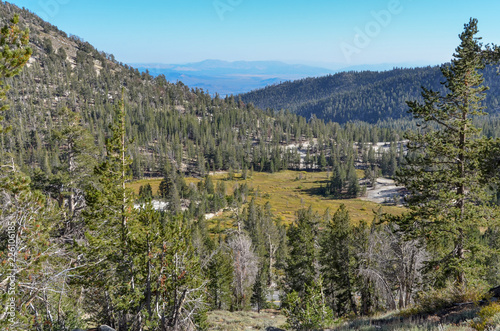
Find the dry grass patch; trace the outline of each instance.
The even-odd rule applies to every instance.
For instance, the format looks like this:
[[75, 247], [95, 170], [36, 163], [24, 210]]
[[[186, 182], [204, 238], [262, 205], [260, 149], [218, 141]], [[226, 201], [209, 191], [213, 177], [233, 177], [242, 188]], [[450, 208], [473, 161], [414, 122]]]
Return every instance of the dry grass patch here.
[[[355, 199], [344, 199], [336, 200], [324, 197], [320, 193], [321, 187], [326, 185], [328, 178], [326, 172], [309, 172], [284, 171], [277, 173], [254, 173], [253, 177], [248, 180], [248, 184], [254, 191], [254, 193], [259, 192], [255, 202], [261, 205], [269, 202], [285, 222], [289, 223], [294, 220], [296, 211], [302, 208], [312, 207], [314, 211], [323, 214], [329, 207], [332, 214], [337, 210], [341, 204], [345, 204], [351, 216], [351, 219], [356, 223], [362, 220], [370, 222], [373, 218], [373, 210], [379, 209], [380, 205], [372, 202]], [[401, 214], [405, 208], [390, 206], [383, 206], [383, 211], [393, 214]]]
[[268, 327], [279, 327], [285, 324], [286, 319], [279, 311], [270, 309], [268, 310], [263, 310], [259, 313], [252, 311], [240, 311], [236, 312], [222, 311], [212, 311], [208, 313], [209, 330], [239, 331], [240, 330], [264, 330]]

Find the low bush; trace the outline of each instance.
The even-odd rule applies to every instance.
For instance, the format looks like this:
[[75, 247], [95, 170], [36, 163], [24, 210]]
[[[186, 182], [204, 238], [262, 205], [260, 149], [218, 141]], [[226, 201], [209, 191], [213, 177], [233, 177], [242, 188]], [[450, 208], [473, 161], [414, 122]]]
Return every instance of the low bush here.
[[482, 308], [478, 313], [478, 317], [474, 318], [470, 325], [474, 329], [479, 331], [500, 329], [500, 303], [495, 302], [488, 305]]
[[478, 302], [486, 298], [487, 298], [488, 288], [484, 285], [480, 284], [473, 286], [458, 286], [450, 282], [445, 288], [439, 289], [433, 289], [419, 293], [417, 297], [415, 305], [401, 312], [401, 315], [405, 316], [414, 315], [420, 313], [431, 313], [446, 308], [451, 307], [455, 304], [470, 302]]

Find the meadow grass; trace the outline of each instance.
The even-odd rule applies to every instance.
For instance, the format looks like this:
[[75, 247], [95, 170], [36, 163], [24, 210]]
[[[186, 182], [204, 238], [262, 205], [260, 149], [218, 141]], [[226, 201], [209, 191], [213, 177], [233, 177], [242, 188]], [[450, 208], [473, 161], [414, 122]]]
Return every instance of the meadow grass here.
[[[302, 208], [312, 207], [313, 211], [323, 214], [329, 207], [331, 216], [343, 203], [349, 212], [351, 219], [355, 224], [362, 220], [370, 223], [374, 216], [373, 211], [381, 207], [383, 212], [398, 215], [404, 212], [404, 208], [393, 206], [383, 206], [373, 202], [356, 199], [333, 199], [321, 195], [321, 187], [327, 186], [328, 172], [282, 171], [275, 173], [268, 173], [256, 172], [245, 180], [238, 174], [230, 181], [227, 174], [219, 174], [211, 175], [215, 183], [221, 180], [225, 182], [228, 194], [232, 194], [234, 185], [247, 183], [255, 198], [258, 205], [263, 205], [267, 202], [271, 204], [272, 211], [276, 217], [281, 218], [287, 225], [294, 220], [296, 211]], [[157, 193], [161, 177], [152, 179], [144, 179], [129, 183], [129, 187], [138, 195], [140, 186], [148, 183], [152, 186], [153, 194]], [[187, 177], [186, 183], [196, 183], [202, 179]]]

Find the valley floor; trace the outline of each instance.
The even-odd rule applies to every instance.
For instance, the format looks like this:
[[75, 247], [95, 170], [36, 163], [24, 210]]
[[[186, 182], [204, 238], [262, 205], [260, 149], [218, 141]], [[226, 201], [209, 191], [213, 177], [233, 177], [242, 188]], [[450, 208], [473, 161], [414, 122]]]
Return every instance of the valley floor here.
[[[391, 180], [380, 178], [375, 189], [367, 191], [368, 198], [346, 199], [333, 199], [322, 194], [322, 187], [326, 186], [330, 173], [322, 172], [290, 171], [291, 170], [274, 173], [255, 172], [245, 180], [237, 174], [234, 179], [228, 179], [227, 173], [218, 173], [213, 176], [214, 181], [224, 181], [227, 189], [227, 194], [232, 194], [233, 188], [237, 183], [241, 184], [246, 181], [259, 206], [269, 202], [275, 216], [281, 219], [286, 223], [292, 222], [295, 218], [295, 214], [297, 210], [311, 206], [313, 210], [323, 215], [328, 207], [331, 215], [338, 209], [341, 204], [345, 205], [353, 222], [365, 221], [370, 223], [374, 216], [373, 211], [378, 209], [382, 203], [392, 197], [396, 187]], [[128, 185], [138, 194], [140, 186], [149, 183], [152, 187], [153, 193], [157, 192], [161, 178], [139, 180]], [[388, 205], [382, 205], [383, 211], [392, 214], [401, 214], [405, 208]], [[187, 183], [197, 183], [201, 179], [195, 178], [186, 178]], [[229, 215], [220, 215], [222, 220]], [[214, 219], [219, 218], [215, 215]]]

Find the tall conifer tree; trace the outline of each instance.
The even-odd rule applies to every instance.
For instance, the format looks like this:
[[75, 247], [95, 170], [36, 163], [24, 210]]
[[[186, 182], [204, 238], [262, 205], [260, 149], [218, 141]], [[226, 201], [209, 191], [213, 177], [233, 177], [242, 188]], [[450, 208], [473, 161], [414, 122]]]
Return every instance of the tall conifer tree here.
[[444, 271], [445, 278], [452, 278], [462, 285], [473, 278], [480, 277], [487, 248], [481, 242], [481, 228], [491, 227], [494, 221], [498, 220], [482, 181], [479, 166], [481, 162], [480, 152], [486, 140], [480, 137], [480, 131], [473, 123], [473, 118], [485, 114], [482, 103], [487, 89], [483, 84], [482, 70], [485, 66], [482, 45], [476, 35], [478, 31], [476, 19], [471, 19], [460, 36], [461, 43], [457, 48], [450, 65], [443, 66], [441, 70], [445, 80], [446, 94], [422, 88], [423, 104], [416, 101], [407, 102], [414, 117], [423, 121], [422, 129], [417, 133], [409, 135], [409, 151], [405, 167], [398, 173], [397, 180], [408, 189], [410, 193], [407, 199], [411, 217], [402, 218], [411, 222], [400, 222], [403, 228], [411, 234], [425, 238], [429, 249], [435, 253], [433, 264], [434, 270]]
[[97, 291], [92, 297], [101, 301], [97, 303], [102, 309], [95, 318], [99, 321], [107, 323], [115, 327], [126, 329], [131, 321], [127, 319], [132, 308], [130, 302], [138, 302], [129, 295], [134, 294], [135, 282], [133, 275], [133, 263], [130, 248], [129, 223], [135, 217], [131, 192], [125, 186], [128, 176], [130, 161], [126, 154], [126, 144], [124, 98], [122, 91], [122, 99], [115, 108], [114, 124], [110, 125], [111, 135], [106, 142], [106, 160], [96, 167], [94, 173], [96, 180], [87, 190], [86, 197], [87, 208], [84, 214], [86, 221], [88, 246], [84, 247], [86, 268], [83, 268], [85, 275], [89, 281], [88, 286], [90, 291]]
[[344, 204], [342, 204], [334, 215], [332, 220], [327, 224], [327, 228], [321, 242], [321, 252], [320, 256], [321, 268], [325, 282], [325, 291], [329, 298], [331, 307], [341, 316], [348, 312], [358, 313], [354, 299], [353, 262], [353, 253], [351, 252], [352, 240], [352, 231], [349, 214]]

